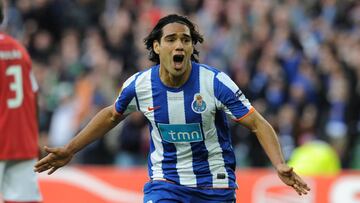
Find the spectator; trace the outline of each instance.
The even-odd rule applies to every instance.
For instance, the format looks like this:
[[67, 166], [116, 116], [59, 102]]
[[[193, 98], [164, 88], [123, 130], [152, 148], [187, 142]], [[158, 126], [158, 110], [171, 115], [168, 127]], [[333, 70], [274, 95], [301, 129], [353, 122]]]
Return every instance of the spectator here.
[[[350, 167], [349, 163], [358, 132], [360, 91], [359, 85], [360, 77], [359, 38], [360, 34], [359, 2], [354, 0], [346, 1], [301, 1], [297, 0], [281, 1], [251, 1], [229, 0], [225, 2], [217, 0], [190, 0], [169, 2], [163, 5], [161, 0], [58, 1], [37, 1], [19, 0], [10, 2], [9, 19], [5, 21], [8, 31], [19, 39], [29, 50], [31, 57], [36, 58], [33, 67], [40, 86], [39, 99], [40, 130], [44, 138], [48, 137], [50, 123], [53, 113], [57, 110], [56, 97], [51, 91], [60, 83], [67, 82], [73, 86], [78, 86], [79, 80], [87, 70], [92, 70], [96, 76], [93, 81], [100, 80], [104, 81], [92, 87], [108, 102], [127, 77], [138, 71], [152, 65], [146, 58], [142, 41], [149, 29], [163, 16], [169, 12], [185, 13], [200, 26], [208, 40], [201, 48], [200, 60], [214, 66], [220, 65], [223, 70], [229, 74], [254, 103], [261, 102], [271, 111], [266, 111], [266, 118], [277, 124], [281, 122], [278, 115], [285, 108], [284, 104], [293, 104], [292, 108], [300, 115], [309, 104], [317, 106], [318, 121], [316, 136], [329, 140], [330, 136], [326, 129], [334, 128], [333, 117], [341, 117], [342, 129], [346, 135], [342, 146], [337, 146], [344, 167]], [[332, 88], [345, 87], [347, 97], [339, 101], [334, 101]], [[253, 137], [238, 135], [246, 144]], [[258, 161], [248, 161], [266, 167], [266, 160]], [[346, 79], [346, 84], [338, 84], [335, 78]], [[331, 70], [335, 63], [340, 77]], [[296, 122], [293, 129], [301, 129], [300, 123]], [[88, 105], [88, 110], [93, 111], [95, 105]], [[298, 142], [296, 133], [291, 135]], [[78, 116], [83, 115], [79, 109]], [[349, 150], [341, 152], [340, 148]], [[328, 120], [330, 114], [332, 119]]]

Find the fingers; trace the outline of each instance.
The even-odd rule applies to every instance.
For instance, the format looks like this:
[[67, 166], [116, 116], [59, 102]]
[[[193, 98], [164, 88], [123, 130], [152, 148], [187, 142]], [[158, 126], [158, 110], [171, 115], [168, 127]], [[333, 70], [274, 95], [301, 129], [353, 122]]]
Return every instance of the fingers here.
[[306, 195], [310, 189], [306, 186], [305, 188], [304, 186], [297, 184], [296, 184], [292, 185], [292, 186], [299, 195]]
[[49, 169], [52, 167], [50, 164], [47, 163], [40, 166], [36, 167], [35, 167], [34, 171], [40, 173]]
[[[297, 195], [302, 195], [303, 193], [302, 189], [298, 186], [295, 184], [292, 186], [297, 193], [299, 194]], [[306, 192], [305, 194], [307, 194]]]
[[45, 157], [38, 161], [34, 166], [34, 171], [40, 173], [49, 170], [48, 175], [49, 173], [49, 175], [53, 173], [59, 168], [65, 165], [71, 160], [72, 156], [73, 155], [68, 153], [62, 148], [50, 148], [46, 146], [45, 145], [44, 150], [49, 154]]
[[310, 189], [306, 183], [294, 172], [293, 173], [293, 174], [292, 178], [294, 182], [294, 183], [295, 184], [291, 185], [299, 195], [304, 195], [302, 194], [306, 195]]
[[310, 189], [306, 183], [302, 180], [302, 178], [295, 173], [292, 167], [290, 167], [284, 164], [282, 164], [277, 167], [277, 171], [280, 178], [283, 182], [289, 186], [291, 186], [299, 195], [303, 195], [307, 194]]
[[56, 160], [56, 158], [55, 154], [52, 153], [57, 152], [53, 149], [55, 148], [50, 148], [45, 146], [44, 149], [45, 151], [49, 153], [48, 155], [37, 162], [34, 166], [34, 171], [40, 173], [49, 169], [52, 167], [52, 163]]
[[307, 189], [306, 190], [310, 191], [310, 189], [306, 183], [296, 174], [294, 174], [296, 177], [296, 182], [303, 187]]
[[59, 167], [50, 165], [51, 164], [47, 164], [42, 166], [41, 167], [36, 169], [37, 170], [35, 171], [40, 173], [45, 171], [50, 170], [48, 173], [48, 175], [50, 175], [56, 171]]
[[50, 154], [48, 155], [42, 159], [37, 162], [34, 167], [36, 168], [40, 168], [45, 165], [51, 163], [49, 162], [53, 161], [52, 157]]
[[295, 181], [297, 186], [305, 190], [306, 191], [310, 191], [310, 189], [306, 183], [296, 174], [294, 174], [295, 176], [296, 181], [295, 179]]
[[50, 175], [56, 171], [59, 167], [53, 166], [55, 167], [52, 167], [50, 171], [49, 170], [48, 175]]
[[60, 165], [55, 162], [51, 161], [44, 163], [40, 165], [37, 164], [34, 169], [34, 171], [40, 173], [45, 171], [50, 170], [48, 173], [48, 175], [50, 175], [56, 171], [57, 169], [61, 167]]

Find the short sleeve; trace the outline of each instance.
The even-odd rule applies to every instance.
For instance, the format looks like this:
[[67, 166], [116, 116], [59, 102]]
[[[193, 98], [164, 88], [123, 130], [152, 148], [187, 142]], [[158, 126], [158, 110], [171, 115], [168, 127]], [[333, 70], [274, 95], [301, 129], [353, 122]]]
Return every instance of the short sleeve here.
[[238, 120], [253, 112], [254, 110], [249, 101], [235, 83], [231, 79], [229, 76], [222, 72], [219, 72], [216, 76], [214, 80], [214, 91], [217, 102], [216, 103], [217, 108], [222, 110], [233, 119]]
[[33, 92], [37, 92], [39, 88], [38, 84], [32, 70], [30, 70], [30, 74], [29, 75], [31, 83], [31, 85]]
[[135, 74], [125, 81], [120, 91], [119, 95], [114, 104], [116, 112], [121, 114], [126, 115], [135, 111], [137, 111], [138, 107], [137, 102], [135, 87], [136, 82], [137, 74]]

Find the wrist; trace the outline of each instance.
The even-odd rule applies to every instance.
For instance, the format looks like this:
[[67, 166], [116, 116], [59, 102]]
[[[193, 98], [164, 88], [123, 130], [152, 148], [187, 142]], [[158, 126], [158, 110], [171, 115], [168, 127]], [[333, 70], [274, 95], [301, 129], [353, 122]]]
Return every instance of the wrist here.
[[77, 151], [71, 144], [70, 142], [69, 144], [65, 145], [64, 148], [65, 153], [71, 155], [69, 156], [73, 156]]
[[282, 163], [278, 163], [274, 165], [274, 168], [278, 171], [282, 169], [283, 168], [285, 168], [283, 167], [288, 165], [284, 162], [280, 162]]

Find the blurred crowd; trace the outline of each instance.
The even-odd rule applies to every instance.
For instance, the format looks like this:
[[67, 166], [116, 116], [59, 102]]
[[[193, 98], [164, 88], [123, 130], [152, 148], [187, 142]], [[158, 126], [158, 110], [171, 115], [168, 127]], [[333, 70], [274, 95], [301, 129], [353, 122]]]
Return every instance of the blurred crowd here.
[[[200, 53], [200, 62], [216, 67], [230, 75], [256, 108], [260, 112], [271, 122], [279, 136], [285, 157], [288, 160], [296, 147], [314, 140], [321, 140], [329, 144], [336, 152], [341, 161], [342, 168], [360, 168], [360, 122], [360, 1], [352, 0], [342, 1], [328, 0], [129, 0], [14, 0], [10, 2], [6, 24], [7, 31], [21, 41], [28, 49], [33, 60], [33, 68], [40, 87], [39, 98], [39, 116], [41, 136], [41, 145], [60, 146], [68, 142], [92, 117], [100, 109], [114, 102], [122, 83], [135, 72], [151, 66], [143, 40], [159, 18], [167, 14], [174, 13], [186, 15], [197, 24], [200, 31], [205, 37], [205, 42], [198, 46]], [[134, 166], [145, 165], [148, 148], [148, 136], [147, 123], [141, 113], [134, 113], [102, 139], [92, 144], [81, 152], [74, 162], [86, 164], [112, 164], [120, 166]], [[231, 123], [234, 150], [236, 150], [238, 167], [267, 167], [269, 162], [254, 135], [241, 126]]]

